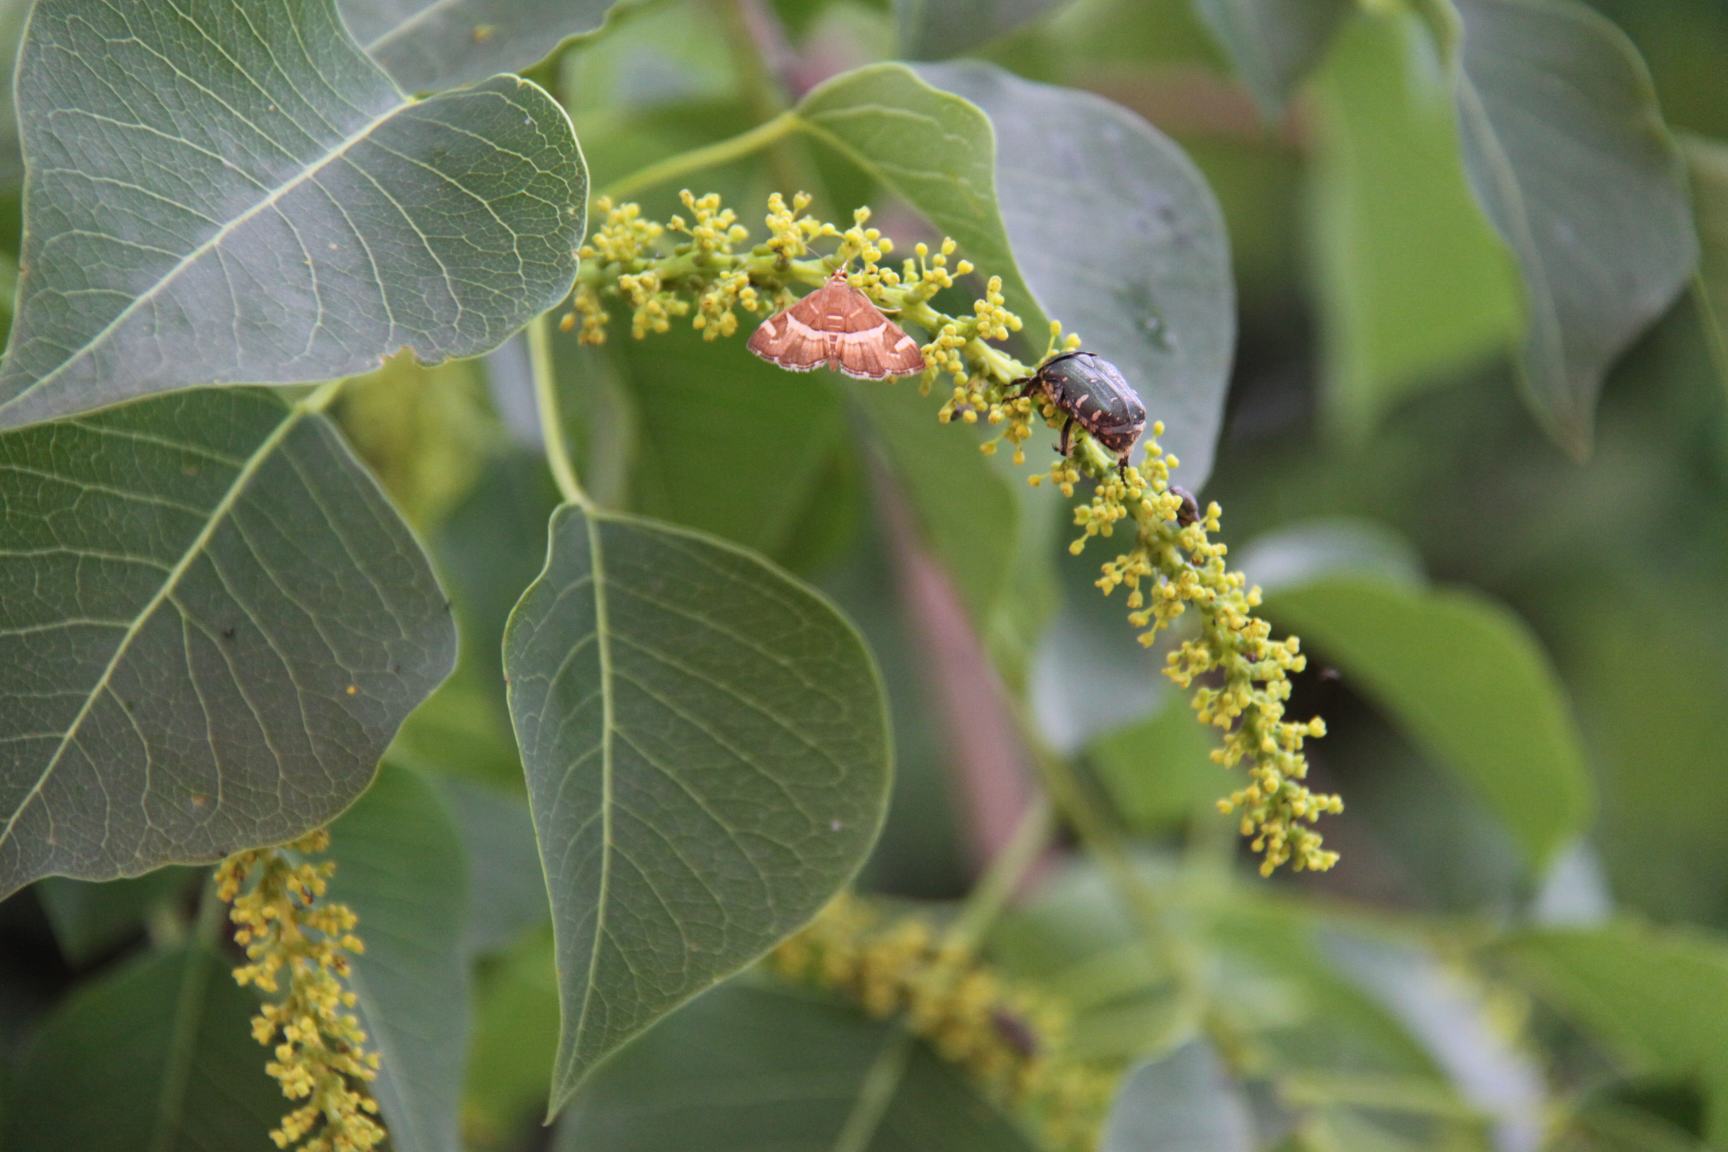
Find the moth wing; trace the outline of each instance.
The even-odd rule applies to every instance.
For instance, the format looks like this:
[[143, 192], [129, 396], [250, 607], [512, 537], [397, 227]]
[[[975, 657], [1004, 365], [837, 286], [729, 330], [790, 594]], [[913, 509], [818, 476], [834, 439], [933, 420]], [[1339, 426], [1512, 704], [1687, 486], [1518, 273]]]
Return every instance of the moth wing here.
[[884, 347], [884, 360], [888, 376], [906, 376], [922, 373], [926, 366], [921, 348], [915, 340], [892, 322], [888, 322], [882, 342]]
[[746, 344], [752, 353], [786, 370], [807, 372], [826, 365], [829, 359], [827, 341], [800, 313], [814, 311], [806, 308], [813, 297], [807, 297], [794, 305], [764, 320]]

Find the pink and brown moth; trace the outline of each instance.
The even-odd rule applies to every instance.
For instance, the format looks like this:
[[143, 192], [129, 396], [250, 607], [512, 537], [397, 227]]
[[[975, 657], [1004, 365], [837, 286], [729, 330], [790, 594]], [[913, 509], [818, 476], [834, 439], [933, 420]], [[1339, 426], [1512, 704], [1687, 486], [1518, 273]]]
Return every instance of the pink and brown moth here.
[[747, 344], [752, 353], [787, 370], [803, 372], [825, 366], [857, 378], [876, 379], [921, 373], [926, 366], [918, 343], [885, 316], [861, 290], [848, 284], [844, 268], [837, 270], [825, 285], [762, 322]]

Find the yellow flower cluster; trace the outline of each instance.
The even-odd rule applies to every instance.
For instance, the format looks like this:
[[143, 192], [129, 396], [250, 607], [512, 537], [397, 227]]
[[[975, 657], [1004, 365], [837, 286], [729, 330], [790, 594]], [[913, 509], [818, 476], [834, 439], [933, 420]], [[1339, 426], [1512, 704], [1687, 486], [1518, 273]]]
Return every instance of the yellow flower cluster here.
[[1321, 815], [1342, 812], [1341, 798], [1308, 789], [1304, 741], [1325, 735], [1324, 722], [1317, 718], [1297, 723], [1283, 718], [1292, 674], [1306, 667], [1296, 637], [1274, 641], [1269, 623], [1255, 614], [1262, 595], [1226, 563], [1227, 546], [1209, 537], [1220, 530], [1221, 508], [1213, 501], [1201, 512], [1188, 494], [1169, 483], [1178, 461], [1158, 444], [1164, 425], [1155, 422], [1146, 440], [1144, 461], [1123, 480], [1100, 480], [1090, 504], [1075, 510], [1084, 534], [1070, 546], [1076, 554], [1095, 536], [1111, 537], [1114, 524], [1131, 517], [1136, 529], [1132, 547], [1105, 563], [1097, 586], [1107, 594], [1125, 587], [1131, 622], [1147, 646], [1192, 608], [1201, 617], [1198, 635], [1186, 639], [1167, 657], [1166, 676], [1188, 692], [1199, 719], [1223, 731], [1222, 745], [1211, 753], [1213, 760], [1226, 767], [1249, 764], [1250, 784], [1218, 803], [1222, 814], [1240, 814], [1240, 832], [1262, 858], [1261, 873], [1268, 876], [1287, 863], [1296, 870], [1327, 871], [1338, 861], [1313, 826]]
[[[849, 279], [883, 308], [925, 332], [923, 392], [945, 377], [951, 386], [937, 418], [999, 429], [979, 447], [989, 455], [1007, 440], [1019, 465], [1037, 420], [1058, 428], [1066, 417], [1040, 395], [1022, 393], [1034, 370], [998, 346], [1022, 329], [1022, 319], [1007, 307], [1002, 280], [992, 276], [968, 315], [936, 309], [933, 298], [975, 269], [947, 238], [934, 250], [922, 243], [897, 269], [880, 264], [894, 249], [861, 207], [847, 230], [808, 216], [809, 195], [770, 196], [766, 241], [745, 251], [749, 233], [713, 194], [698, 198], [686, 190], [682, 199], [694, 218], [675, 217], [664, 229], [644, 220], [637, 204], [596, 203], [602, 223], [586, 247], [566, 331], [580, 325], [584, 343], [604, 341], [609, 296], [630, 306], [635, 337], [669, 329], [671, 318], [697, 311], [692, 323], [710, 339], [737, 331], [736, 307], [753, 314], [787, 304], [796, 285], [820, 286], [834, 267], [858, 263]], [[1256, 615], [1261, 596], [1226, 564], [1226, 547], [1209, 536], [1220, 530], [1217, 504], [1201, 510], [1169, 480], [1177, 461], [1157, 445], [1163, 426], [1154, 425], [1139, 466], [1118, 474], [1116, 458], [1076, 428], [1073, 454], [1028, 479], [1035, 485], [1047, 480], [1070, 500], [1085, 476], [1095, 482], [1090, 498], [1073, 512], [1082, 536], [1071, 545], [1076, 554], [1094, 537], [1112, 537], [1125, 520], [1134, 533], [1130, 549], [1104, 564], [1098, 585], [1106, 594], [1125, 587], [1131, 621], [1147, 644], [1191, 609], [1200, 625], [1169, 657], [1165, 675], [1190, 694], [1200, 719], [1224, 732], [1213, 759], [1228, 767], [1247, 764], [1250, 783], [1219, 803], [1223, 813], [1237, 816], [1267, 875], [1284, 865], [1320, 872], [1336, 863], [1313, 825], [1321, 815], [1342, 811], [1340, 799], [1308, 790], [1304, 741], [1324, 734], [1322, 722], [1285, 720], [1290, 675], [1305, 666], [1295, 639], [1273, 640], [1269, 624]], [[1079, 338], [1054, 323], [1042, 358], [1081, 347]], [[814, 243], [835, 240], [830, 258], [813, 257]]]
[[1092, 1152], [1110, 1098], [1114, 1076], [1106, 1071], [1076, 1062], [1065, 1055], [1066, 1012], [1047, 995], [1007, 979], [964, 949], [948, 945], [926, 920], [912, 915], [886, 919], [873, 906], [843, 893], [808, 928], [781, 944], [770, 957], [770, 968], [784, 979], [818, 986], [845, 996], [877, 1019], [897, 1019], [944, 1059], [961, 1067], [986, 1094], [1040, 1131], [1050, 1148]]
[[381, 1144], [387, 1137], [368, 1086], [377, 1076], [378, 1056], [365, 1050], [367, 1038], [352, 1010], [357, 999], [342, 983], [349, 971], [349, 956], [364, 950], [354, 932], [356, 915], [345, 905], [323, 901], [335, 864], [297, 861], [291, 856], [327, 850], [329, 833], [320, 830], [291, 845], [239, 853], [223, 862], [217, 870], [218, 895], [230, 905], [235, 941], [245, 949], [247, 961], [233, 972], [237, 982], [270, 996], [252, 1021], [252, 1035], [274, 1055], [265, 1067], [289, 1101], [301, 1101], [270, 1134], [278, 1149], [299, 1145], [303, 1152], [364, 1152]]

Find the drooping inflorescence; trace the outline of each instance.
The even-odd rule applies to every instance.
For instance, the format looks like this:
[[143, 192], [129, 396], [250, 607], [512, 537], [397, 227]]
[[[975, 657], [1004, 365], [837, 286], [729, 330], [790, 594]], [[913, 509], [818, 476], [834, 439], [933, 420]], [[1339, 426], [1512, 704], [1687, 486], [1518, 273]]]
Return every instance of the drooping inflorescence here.
[[248, 960], [233, 971], [238, 984], [254, 987], [268, 997], [252, 1020], [252, 1035], [274, 1055], [265, 1067], [294, 1105], [270, 1136], [278, 1148], [300, 1147], [301, 1152], [364, 1152], [381, 1144], [386, 1136], [369, 1085], [376, 1077], [380, 1059], [366, 1049], [367, 1037], [353, 1011], [357, 998], [343, 983], [349, 972], [349, 956], [364, 950], [354, 931], [358, 918], [345, 904], [323, 901], [335, 864], [302, 862], [294, 857], [328, 849], [329, 833], [320, 829], [290, 846], [238, 853], [223, 862], [217, 872], [218, 895], [229, 904], [235, 942], [244, 948]]
[[[921, 388], [926, 394], [941, 381], [946, 391], [937, 419], [997, 429], [980, 450], [993, 454], [1006, 441], [1018, 465], [1037, 421], [1059, 428], [1068, 419], [1046, 391], [1029, 393], [1022, 384], [1037, 372], [1001, 346], [1022, 330], [1022, 319], [1007, 307], [1002, 280], [991, 276], [969, 313], [950, 314], [935, 307], [935, 296], [975, 270], [948, 238], [934, 248], [920, 243], [897, 267], [885, 262], [895, 248], [860, 208], [847, 229], [807, 215], [809, 196], [770, 196], [766, 239], [750, 247], [748, 231], [715, 195], [698, 196], [681, 194], [689, 216], [677, 215], [664, 226], [645, 220], [638, 205], [599, 199], [593, 213], [600, 223], [583, 249], [578, 282], [564, 326], [589, 344], [605, 342], [613, 304], [627, 308], [634, 337], [668, 330], [673, 319], [685, 317], [710, 340], [733, 334], [739, 328], [738, 311], [763, 316], [794, 300], [798, 287], [819, 288], [838, 266], [878, 307], [925, 334]], [[1119, 455], [1077, 428], [1072, 452], [1029, 481], [1048, 482], [1072, 500], [1083, 477], [1095, 481], [1089, 498], [1074, 509], [1077, 554], [1090, 539], [1132, 532], [1127, 548], [1103, 564], [1098, 586], [1106, 595], [1124, 588], [1130, 620], [1147, 645], [1190, 612], [1198, 624], [1168, 656], [1165, 674], [1187, 692], [1200, 719], [1224, 733], [1213, 759], [1227, 767], [1246, 765], [1251, 780], [1218, 804], [1223, 813], [1236, 816], [1268, 875], [1287, 864], [1298, 870], [1327, 870], [1337, 859], [1314, 826], [1320, 816], [1343, 810], [1339, 797], [1310, 791], [1304, 742], [1325, 734], [1322, 721], [1285, 719], [1291, 675], [1305, 666], [1296, 638], [1275, 639], [1269, 624], [1256, 614], [1261, 594], [1227, 564], [1216, 503], [1199, 512], [1170, 482], [1177, 460], [1158, 445], [1163, 425], [1154, 423], [1137, 466], [1119, 466]], [[1078, 337], [1054, 323], [1040, 362], [1082, 346]]]
[[1068, 1015], [1062, 1004], [1031, 985], [1009, 979], [965, 948], [950, 944], [929, 921], [915, 915], [887, 916], [874, 905], [843, 893], [807, 928], [778, 946], [768, 964], [780, 978], [820, 987], [855, 1002], [874, 1018], [899, 1020], [944, 1059], [958, 1065], [985, 1094], [1040, 1132], [1049, 1147], [1080, 1152], [1094, 1149], [1115, 1080], [1114, 1072], [1074, 1060], [1065, 1049]]

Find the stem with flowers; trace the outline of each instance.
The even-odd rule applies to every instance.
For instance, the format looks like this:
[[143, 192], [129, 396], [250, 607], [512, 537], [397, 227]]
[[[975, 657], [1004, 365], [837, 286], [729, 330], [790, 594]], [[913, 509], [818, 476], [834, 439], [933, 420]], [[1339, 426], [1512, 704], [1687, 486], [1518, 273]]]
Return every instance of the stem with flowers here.
[[[923, 392], [945, 381], [948, 391], [937, 419], [1000, 429], [980, 449], [991, 454], [1006, 440], [1019, 464], [1037, 419], [1055, 427], [1062, 414], [1021, 387], [1036, 369], [1000, 346], [1023, 328], [1020, 318], [1007, 308], [1000, 278], [991, 276], [969, 315], [951, 315], [936, 306], [936, 296], [976, 270], [946, 238], [935, 250], [922, 244], [896, 267], [886, 262], [895, 247], [860, 208], [846, 229], [808, 215], [808, 195], [769, 197], [765, 239], [758, 243], [718, 196], [683, 192], [685, 210], [663, 224], [646, 218], [638, 205], [602, 198], [594, 205], [599, 224], [583, 249], [577, 285], [560, 327], [592, 345], [606, 341], [615, 304], [628, 309], [632, 336], [640, 340], [685, 318], [710, 341], [731, 336], [740, 328], [738, 312], [762, 316], [793, 301], [797, 286], [818, 287], [838, 267], [881, 308], [925, 332]], [[1130, 622], [1147, 646], [1192, 610], [1199, 626], [1168, 655], [1165, 675], [1187, 692], [1198, 718], [1222, 733], [1212, 759], [1228, 768], [1246, 765], [1249, 781], [1218, 802], [1219, 812], [1235, 818], [1269, 876], [1281, 866], [1321, 872], [1337, 861], [1314, 826], [1321, 815], [1342, 811], [1341, 799], [1308, 789], [1305, 741], [1325, 734], [1323, 721], [1285, 719], [1291, 675], [1306, 665], [1296, 638], [1274, 639], [1270, 625], [1256, 614], [1261, 593], [1227, 565], [1217, 503], [1184, 516], [1185, 495], [1170, 482], [1179, 461], [1159, 446], [1162, 423], [1152, 424], [1139, 465], [1119, 472], [1115, 455], [1077, 429], [1071, 454], [1028, 481], [1051, 484], [1072, 500], [1083, 477], [1093, 482], [1090, 497], [1073, 510], [1081, 534], [1069, 547], [1077, 555], [1095, 538], [1114, 539], [1125, 520], [1131, 535], [1126, 547], [1102, 564], [1097, 586], [1107, 595], [1123, 589]], [[1053, 323], [1043, 356], [1080, 347], [1079, 338]]]

